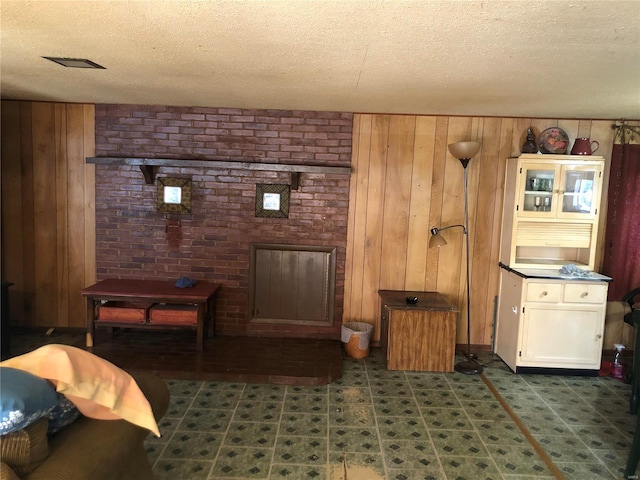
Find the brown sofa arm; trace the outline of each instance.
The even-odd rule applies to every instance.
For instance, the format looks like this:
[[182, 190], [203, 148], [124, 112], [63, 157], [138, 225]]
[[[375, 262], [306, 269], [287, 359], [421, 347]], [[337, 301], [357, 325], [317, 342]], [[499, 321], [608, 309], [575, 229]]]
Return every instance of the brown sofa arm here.
[[168, 409], [170, 400], [170, 394], [167, 386], [163, 380], [157, 376], [152, 374], [132, 374], [138, 385], [151, 405], [152, 410], [157, 421], [159, 421], [166, 413]]
[[0, 480], [20, 480], [20, 479], [13, 469], [7, 464], [3, 462], [0, 462]]
[[[153, 479], [152, 470], [144, 446], [144, 441], [150, 432], [123, 420], [98, 420], [82, 417], [52, 437], [49, 444], [50, 450], [49, 456], [39, 467], [24, 478], [24, 480], [138, 480]], [[168, 409], [169, 401], [169, 392], [165, 383], [158, 376], [147, 374], [133, 375], [140, 388], [148, 399], [157, 420], [161, 419]]]

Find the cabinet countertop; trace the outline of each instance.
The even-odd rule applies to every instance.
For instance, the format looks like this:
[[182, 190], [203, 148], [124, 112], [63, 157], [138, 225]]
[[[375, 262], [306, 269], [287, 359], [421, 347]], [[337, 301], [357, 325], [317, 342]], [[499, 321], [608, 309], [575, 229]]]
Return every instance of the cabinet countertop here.
[[[437, 292], [413, 291], [379, 290], [379, 294], [384, 305], [397, 309], [420, 310], [457, 311], [455, 307], [449, 303], [443, 295]], [[407, 303], [406, 297], [417, 297], [418, 301], [414, 304]]]
[[560, 270], [535, 269], [529, 268], [512, 268], [500, 262], [500, 267], [517, 275], [524, 278], [534, 278], [556, 280], [584, 281], [599, 282], [609, 282], [613, 280], [609, 277], [595, 272], [589, 272], [589, 276], [574, 276], [560, 273]]

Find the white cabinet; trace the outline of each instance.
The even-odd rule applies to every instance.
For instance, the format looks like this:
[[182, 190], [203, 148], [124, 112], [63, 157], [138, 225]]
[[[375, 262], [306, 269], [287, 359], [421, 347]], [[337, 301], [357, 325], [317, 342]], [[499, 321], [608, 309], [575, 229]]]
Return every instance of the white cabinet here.
[[513, 268], [543, 268], [556, 269], [565, 264], [572, 263], [589, 270], [594, 270], [604, 163], [603, 157], [587, 156], [522, 154], [519, 158], [508, 159], [506, 174], [500, 261]]
[[500, 291], [495, 343], [495, 351], [514, 372], [543, 368], [590, 371], [595, 375], [600, 367], [607, 292], [609, 278], [592, 272], [592, 280], [562, 278], [557, 274], [523, 269], [515, 270], [502, 268], [501, 272]]

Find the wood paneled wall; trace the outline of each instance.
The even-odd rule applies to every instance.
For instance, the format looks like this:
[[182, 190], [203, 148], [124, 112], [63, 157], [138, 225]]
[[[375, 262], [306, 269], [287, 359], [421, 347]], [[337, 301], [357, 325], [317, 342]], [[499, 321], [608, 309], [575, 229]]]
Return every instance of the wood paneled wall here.
[[95, 187], [94, 166], [85, 163], [85, 158], [94, 155], [95, 117], [93, 105], [2, 101], [2, 279], [15, 283], [9, 290], [12, 323], [17, 325], [71, 327], [85, 326], [85, 313], [84, 302], [78, 291], [95, 281]]
[[[468, 165], [469, 210], [471, 270], [471, 344], [488, 346], [492, 344], [495, 300], [498, 294], [499, 276], [498, 265], [505, 169], [507, 158], [519, 155], [528, 126], [538, 133], [548, 127], [559, 126], [569, 134], [572, 143], [576, 137], [588, 137], [600, 141], [600, 150], [595, 154], [604, 156], [607, 161], [603, 207], [606, 203], [609, 165], [613, 142], [612, 121], [507, 118], [376, 115], [354, 115], [353, 156], [350, 196], [344, 314], [343, 321], [364, 321], [375, 325], [374, 342], [379, 340], [380, 304], [378, 293], [379, 289], [433, 291], [441, 292], [460, 309], [457, 332], [457, 343], [466, 343], [466, 281], [465, 248], [462, 229], [456, 228], [442, 232], [449, 244], [439, 249], [428, 249], [429, 228], [464, 223], [463, 169], [459, 161], [448, 153], [447, 145], [456, 141], [475, 140], [482, 142], [482, 149]], [[604, 236], [606, 208], [601, 207], [600, 245]], [[603, 253], [599, 250], [597, 264], [601, 263]]]
[[[472, 139], [482, 142], [482, 149], [468, 166], [471, 252], [472, 344], [490, 346], [493, 334], [494, 304], [498, 291], [498, 256], [504, 174], [507, 157], [517, 156], [529, 126], [538, 132], [553, 125], [565, 129], [571, 138], [588, 137], [600, 141], [599, 153], [607, 160], [599, 238], [603, 244], [609, 165], [613, 142], [612, 121], [388, 115], [358, 115], [354, 116], [353, 147], [343, 321], [366, 321], [376, 326], [374, 341], [379, 340], [379, 289], [436, 290], [446, 295], [462, 312], [458, 321], [457, 342], [466, 343], [464, 239], [459, 228], [444, 232], [449, 245], [438, 250], [427, 249], [430, 227], [463, 223], [463, 172], [459, 161], [448, 154], [447, 143]], [[78, 291], [95, 280], [95, 192], [94, 167], [85, 163], [85, 157], [94, 156], [94, 105], [2, 101], [2, 278], [15, 284], [10, 290], [12, 317], [15, 325], [84, 327], [84, 305]], [[596, 263], [602, 264], [601, 250]]]

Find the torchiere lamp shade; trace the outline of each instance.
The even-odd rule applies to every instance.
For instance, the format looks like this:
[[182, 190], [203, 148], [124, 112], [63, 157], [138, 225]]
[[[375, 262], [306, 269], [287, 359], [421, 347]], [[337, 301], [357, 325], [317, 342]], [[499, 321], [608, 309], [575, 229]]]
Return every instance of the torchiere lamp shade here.
[[481, 143], [474, 141], [462, 141], [454, 143], [448, 145], [449, 152], [457, 159], [469, 159], [478, 153], [481, 147]]

